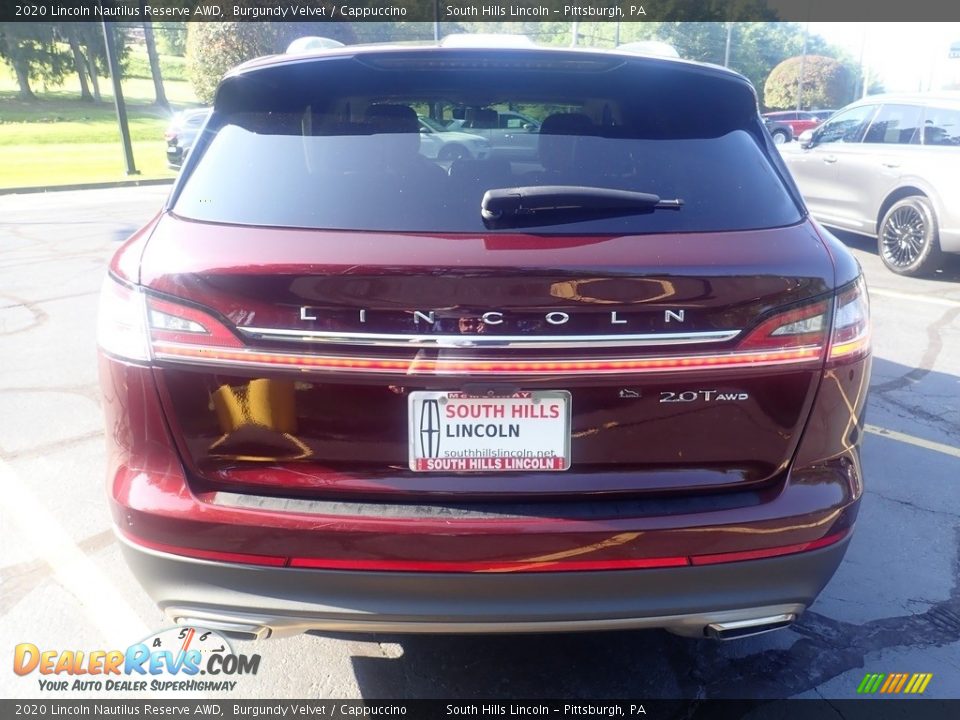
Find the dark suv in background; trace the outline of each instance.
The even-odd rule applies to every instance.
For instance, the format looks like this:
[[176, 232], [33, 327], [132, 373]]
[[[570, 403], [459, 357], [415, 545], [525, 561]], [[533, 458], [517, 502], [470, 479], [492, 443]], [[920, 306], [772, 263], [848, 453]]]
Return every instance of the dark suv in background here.
[[[809, 606], [835, 571], [850, 540], [863, 487], [859, 448], [871, 360], [867, 297], [859, 267], [843, 246], [811, 219], [759, 117], [755, 92], [746, 79], [723, 68], [615, 52], [566, 50], [346, 47], [315, 54], [261, 58], [230, 72], [219, 87], [212, 115], [162, 211], [115, 254], [102, 292], [99, 331], [112, 512], [126, 559], [149, 593], [171, 619], [249, 637], [319, 631], [514, 632], [656, 627], [698, 637], [730, 638], [783, 627]], [[534, 158], [463, 157], [445, 164], [423, 155], [418, 115], [448, 125], [456, 108], [499, 114], [515, 106], [540, 123]]]

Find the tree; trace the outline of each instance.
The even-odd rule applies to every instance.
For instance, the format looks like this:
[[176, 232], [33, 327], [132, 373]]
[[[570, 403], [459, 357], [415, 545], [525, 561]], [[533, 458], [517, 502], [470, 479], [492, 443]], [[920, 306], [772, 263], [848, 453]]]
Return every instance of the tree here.
[[73, 68], [77, 74], [81, 90], [81, 101], [93, 102], [94, 98], [91, 94], [87, 81], [89, 66], [81, 48], [81, 37], [78, 31], [79, 23], [59, 23], [56, 29], [57, 35], [68, 43], [72, 54]]
[[164, 22], [162, 23], [154, 23], [157, 37], [158, 45], [162, 52], [167, 55], [183, 56], [186, 54], [187, 34], [187, 22]]
[[[169, 104], [166, 98], [153, 29], [151, 22], [145, 20], [142, 23], [144, 31], [144, 36], [154, 87], [156, 105], [165, 109], [169, 109]], [[141, 8], [145, 6], [145, 2], [141, 1]]]
[[189, 24], [187, 42], [187, 70], [198, 98], [205, 103], [212, 103], [220, 79], [231, 68], [243, 62], [259, 56], [282, 52], [296, 38], [309, 35], [320, 35], [334, 38], [346, 43], [356, 41], [356, 37], [348, 23], [199, 22]]
[[93, 93], [93, 100], [98, 103], [102, 101], [99, 84], [98, 58], [103, 58], [105, 63], [105, 50], [103, 44], [103, 35], [99, 23], [69, 23], [70, 32], [76, 34], [79, 44], [85, 49], [84, 57], [86, 72], [91, 82]]
[[31, 80], [40, 79], [52, 83], [60, 83], [69, 65], [69, 56], [56, 44], [55, 23], [0, 23], [0, 57], [13, 69], [17, 79], [20, 99], [31, 100], [36, 98], [30, 84]]
[[[89, 80], [92, 88], [93, 101], [98, 103], [102, 101], [99, 83], [100, 75], [106, 76], [106, 54], [101, 23], [96, 22], [58, 23], [57, 32], [58, 38], [69, 44], [72, 51], [74, 42], [81, 51], [79, 57], [75, 52], [73, 58], [74, 67], [79, 77], [80, 71], [77, 65], [82, 65], [84, 73]], [[122, 64], [129, 52], [126, 34], [123, 28], [114, 25], [112, 29], [115, 45]]]
[[775, 67], [768, 77], [764, 86], [764, 102], [767, 107], [781, 109], [797, 107], [798, 82], [801, 64], [803, 65], [803, 84], [800, 94], [800, 108], [821, 107], [831, 108], [844, 106], [851, 98], [851, 85], [848, 72], [842, 63], [832, 58], [816, 55], [808, 55], [804, 58], [799, 56], [789, 58]]

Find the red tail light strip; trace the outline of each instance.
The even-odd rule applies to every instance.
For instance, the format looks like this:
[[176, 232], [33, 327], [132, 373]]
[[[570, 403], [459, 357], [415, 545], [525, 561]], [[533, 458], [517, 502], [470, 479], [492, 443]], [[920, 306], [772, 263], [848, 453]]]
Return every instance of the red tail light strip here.
[[841, 531], [810, 542], [755, 550], [714, 554], [697, 555], [690, 558], [692, 565], [708, 565], [766, 558], [811, 551], [837, 543], [850, 533], [851, 527]]
[[177, 362], [197, 362], [253, 367], [285, 368], [305, 370], [413, 375], [438, 374], [500, 375], [613, 374], [690, 370], [718, 367], [751, 367], [820, 362], [822, 355], [822, 344], [776, 350], [721, 353], [666, 357], [567, 360], [521, 360], [427, 359], [418, 357], [410, 359], [369, 358], [313, 355], [190, 345], [155, 340], [153, 346], [155, 359]]
[[871, 344], [871, 336], [868, 328], [859, 335], [851, 340], [846, 342], [835, 342], [831, 347], [829, 357], [831, 361], [845, 360], [846, 361], [855, 360], [863, 357], [870, 352]]
[[282, 567], [288, 565], [288, 558], [268, 555], [226, 552], [182, 547], [156, 542], [133, 536], [126, 531], [120, 530], [123, 537], [133, 544], [152, 550], [165, 553], [212, 561], [254, 565]]
[[289, 567], [302, 568], [380, 571], [431, 572], [463, 572], [486, 573], [579, 571], [681, 567], [689, 565], [688, 558], [678, 556], [614, 560], [572, 560], [547, 562], [534, 565], [528, 562], [447, 562], [425, 561], [347, 560], [320, 558], [291, 558]]
[[556, 572], [663, 568], [712, 565], [768, 558], [811, 551], [835, 544], [848, 536], [852, 528], [843, 530], [810, 542], [753, 550], [689, 556], [611, 559], [607, 560], [562, 560], [532, 564], [527, 561], [432, 561], [373, 559], [355, 559], [276, 556], [215, 551], [181, 547], [141, 539], [125, 531], [121, 531], [126, 539], [135, 545], [160, 552], [205, 560], [253, 565], [313, 569], [364, 571], [415, 572], [452, 572], [493, 573], [520, 572]]

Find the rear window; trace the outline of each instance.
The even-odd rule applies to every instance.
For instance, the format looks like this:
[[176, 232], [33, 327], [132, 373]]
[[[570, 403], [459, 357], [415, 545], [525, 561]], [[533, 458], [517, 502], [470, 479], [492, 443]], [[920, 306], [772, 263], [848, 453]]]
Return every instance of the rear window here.
[[960, 146], [960, 109], [951, 109], [932, 107], [927, 107], [924, 114], [923, 133], [923, 144], [930, 145], [951, 146], [955, 147]]
[[[748, 230], [789, 225], [800, 220], [800, 212], [759, 143], [755, 100], [744, 84], [637, 62], [599, 67], [592, 72], [525, 66], [451, 73], [433, 64], [400, 72], [344, 59], [276, 70], [268, 82], [254, 83], [245, 77], [222, 88], [200, 160], [182, 186], [173, 209], [180, 216], [203, 221], [266, 226], [402, 232], [487, 232], [479, 209], [486, 190], [524, 186], [577, 185], [644, 192], [683, 201], [682, 209], [620, 215], [566, 214], [561, 222], [546, 218], [525, 231], [586, 234]], [[514, 124], [497, 122], [503, 117], [529, 119]]]

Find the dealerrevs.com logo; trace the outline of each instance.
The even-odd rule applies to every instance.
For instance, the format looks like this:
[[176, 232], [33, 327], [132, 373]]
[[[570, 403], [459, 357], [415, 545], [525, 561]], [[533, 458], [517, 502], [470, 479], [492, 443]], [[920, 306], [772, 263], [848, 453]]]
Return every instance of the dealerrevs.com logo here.
[[254, 675], [258, 672], [261, 656], [235, 653], [228, 640], [216, 632], [197, 627], [175, 627], [163, 631], [131, 645], [124, 650], [70, 650], [42, 649], [32, 643], [19, 643], [14, 650], [13, 672], [21, 676], [38, 675], [39, 689], [45, 691], [114, 691], [119, 692], [142, 691], [234, 691], [238, 683], [237, 676]]

